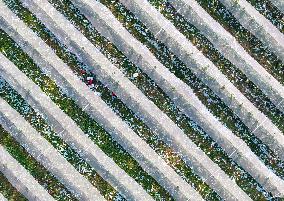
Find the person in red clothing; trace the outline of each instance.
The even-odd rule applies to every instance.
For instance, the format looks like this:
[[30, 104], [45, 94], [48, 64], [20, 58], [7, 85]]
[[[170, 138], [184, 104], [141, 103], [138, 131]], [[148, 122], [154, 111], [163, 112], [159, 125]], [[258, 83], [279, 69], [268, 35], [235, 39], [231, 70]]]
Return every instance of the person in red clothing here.
[[94, 84], [93, 83], [93, 79], [89, 79], [88, 81], [87, 79], [87, 84], [90, 85]]
[[80, 70], [81, 75], [87, 74], [85, 73], [87, 72], [83, 69]]
[[116, 94], [114, 92], [110, 93], [112, 94], [112, 99], [117, 98]]
[[86, 84], [90, 87], [92, 88], [95, 87], [96, 77], [94, 76], [92, 77], [87, 77], [87, 83]]

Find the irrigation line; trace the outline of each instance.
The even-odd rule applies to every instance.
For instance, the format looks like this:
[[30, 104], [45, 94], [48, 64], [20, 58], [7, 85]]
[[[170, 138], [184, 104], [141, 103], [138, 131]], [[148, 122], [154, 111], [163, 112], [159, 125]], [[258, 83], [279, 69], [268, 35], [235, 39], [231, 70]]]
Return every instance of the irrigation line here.
[[[154, 36], [155, 37], [163, 30], [163, 26]], [[166, 26], [165, 25], [165, 27], [166, 27]]]
[[85, 106], [84, 107], [82, 110], [83, 111], [91, 104], [89, 103]]
[[58, 135], [62, 134], [65, 130], [64, 128], [63, 130], [58, 133]]
[[280, 101], [276, 106], [277, 108], [284, 100], [284, 99]]
[[156, 39], [156, 37], [162, 30], [166, 29], [167, 26], [171, 24], [172, 23], [168, 23], [160, 29], [154, 36]]

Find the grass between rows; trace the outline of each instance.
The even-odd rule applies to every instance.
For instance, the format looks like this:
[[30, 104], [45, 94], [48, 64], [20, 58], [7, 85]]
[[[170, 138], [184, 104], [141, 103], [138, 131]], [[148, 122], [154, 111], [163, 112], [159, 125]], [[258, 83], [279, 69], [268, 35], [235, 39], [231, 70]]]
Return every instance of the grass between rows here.
[[[156, 141], [155, 137], [154, 137], [149, 134], [149, 130], [139, 123], [138, 118], [135, 117], [118, 99], [114, 99], [110, 96], [110, 92], [104, 88], [101, 84], [97, 82], [96, 85], [97, 90], [101, 92], [103, 94], [100, 96], [104, 97], [105, 102], [106, 100], [109, 104], [113, 103], [117, 109], [114, 111], [119, 111], [120, 116], [125, 119], [128, 123], [133, 120], [134, 120], [135, 124], [132, 124], [132, 129], [134, 125], [135, 126], [137, 131], [138, 128], [139, 130], [138, 132], [142, 133], [143, 131], [144, 139], [147, 134], [148, 140], [148, 144], [151, 140], [152, 142]], [[155, 149], [159, 149], [161, 153], [162, 151], [166, 152], [168, 152], [164, 154], [164, 156], [171, 151], [170, 149], [166, 149], [163, 145], [161, 142]], [[185, 168], [183, 167], [185, 169], [184, 171], [180, 168], [180, 172], [184, 173], [185, 177], [194, 177], [193, 173], [192, 173]], [[205, 184], [202, 184], [202, 181], [197, 181], [200, 183], [197, 183], [199, 189], [200, 188], [204, 188], [205, 185], [205, 190], [209, 189], [208, 188]], [[55, 49], [56, 49], [57, 54], [59, 52], [61, 48], [59, 47], [60, 45], [56, 47], [56, 44], [50, 45]], [[167, 157], [168, 161], [169, 160], [173, 162], [178, 160], [177, 157]], [[79, 74], [78, 70], [80, 69], [74, 67], [72, 64], [72, 70], [76, 71], [74, 72]], [[80, 76], [83, 80], [90, 75], [86, 74], [85, 74], [81, 76]], [[68, 55], [64, 54], [62, 55], [60, 54], [58, 55], [62, 57], [67, 56], [68, 58]], [[48, 38], [44, 38], [45, 41], [50, 41], [51, 38], [47, 39]], [[208, 194], [208, 192], [204, 190], [204, 194]], [[69, 63], [70, 61], [70, 56], [69, 58]], [[63, 58], [63, 60], [65, 59], [67, 58]], [[77, 62], [76, 60], [75, 63]]]
[[282, 132], [284, 132], [284, 126], [282, 122], [284, 121], [284, 114], [279, 111], [273, 103], [268, 99], [270, 98], [264, 95], [260, 89], [252, 82], [236, 67], [223, 57], [221, 53], [217, 51], [211, 43], [192, 25], [185, 20], [182, 16], [178, 14], [174, 8], [165, 0], [151, 0], [150, 2], [158, 8], [162, 14], [174, 24], [178, 30], [186, 36], [206, 57], [210, 59], [221, 72], [254, 104], [257, 108], [271, 119], [275, 125], [277, 125]]
[[275, 26], [279, 29], [280, 32], [284, 33], [284, 16], [279, 9], [272, 4], [269, 0], [248, 0], [249, 3], [261, 14], [266, 18]]
[[[212, 44], [203, 37], [198, 31], [195, 27], [186, 22], [186, 20], [176, 13], [173, 7], [170, 6], [166, 1], [162, 0], [151, 0], [150, 2], [158, 8], [167, 18], [173, 22], [176, 27], [194, 43], [203, 54], [210, 58], [221, 71], [222, 73], [226, 75], [233, 84], [253, 103], [258, 106], [258, 110], [259, 109], [271, 118], [274, 123], [284, 132], [283, 126], [284, 116], [269, 100], [253, 83], [248, 80], [249, 79], [237, 69], [227, 60], [223, 57], [213, 48]], [[272, 169], [274, 169], [274, 172], [283, 178], [284, 176], [284, 172], [282, 168], [284, 165], [275, 155], [271, 150], [255, 137], [249, 131], [245, 125], [238, 118], [234, 116], [232, 112], [229, 108], [225, 106], [224, 109], [225, 111], [229, 110], [230, 112], [224, 118], [223, 111], [217, 111], [212, 107], [205, 103], [205, 105], [211, 109], [212, 113], [216, 116], [223, 122], [240, 137], [244, 139], [247, 143], [251, 145], [251, 149], [254, 150], [258, 145], [259, 150], [254, 152]], [[233, 126], [229, 126], [228, 121], [225, 119], [229, 117], [234, 118], [234, 122], [240, 122], [240, 124]], [[249, 134], [249, 139], [243, 135], [244, 131]], [[262, 146], [266, 150], [265, 152], [267, 156], [265, 156], [261, 153], [263, 150]], [[218, 104], [224, 105], [224, 103], [219, 99]], [[278, 162], [275, 164], [275, 157]], [[280, 165], [277, 168], [277, 163]], [[217, 103], [215, 106], [217, 107]]]
[[[74, 166], [76, 170], [82, 174], [95, 186], [100, 190], [101, 194], [105, 196], [108, 200], [113, 199], [118, 196], [116, 191], [99, 176], [93, 168], [92, 168], [73, 150], [54, 133], [51, 128], [41, 116], [32, 109], [20, 95], [7, 84], [6, 83], [4, 90], [0, 92], [2, 92], [1, 96], [29, 122], [35, 129], [59, 151], [65, 158], [69, 162]], [[55, 87], [54, 83], [48, 82], [48, 78], [44, 79], [43, 76], [39, 76], [37, 69], [28, 69], [33, 64], [29, 64], [27, 60], [19, 59], [20, 55], [24, 55], [24, 53], [16, 52], [18, 47], [12, 46], [10, 51], [7, 49], [3, 51], [7, 54], [6, 56], [18, 66], [23, 65], [25, 69], [20, 69], [29, 74], [29, 76], [33, 76], [35, 82], [41, 82], [46, 87], [45, 90], [53, 95], [53, 98], [59, 98], [55, 96], [55, 93], [51, 93], [54, 89], [53, 87]], [[67, 110], [72, 111], [69, 105], [60, 105]], [[61, 97], [60, 101], [64, 104], [66, 99], [65, 97]], [[6, 40], [5, 44], [9, 45], [8, 40]], [[2, 42], [3, 36], [0, 40]], [[13, 58], [11, 57], [16, 56]]]
[[[0, 173], [0, 192], [6, 199], [14, 201], [27, 201], [27, 199], [19, 193], [17, 189], [12, 186], [12, 185], [7, 179], [1, 171]], [[5, 132], [1, 126], [0, 127], [0, 134], [1, 136], [4, 135]]]
[[[90, 25], [86, 19], [83, 18], [79, 21], [87, 23], [84, 25], [85, 24], [81, 24], [81, 26], [77, 24], [77, 28], [88, 37], [88, 39], [99, 47], [100, 49], [105, 55], [110, 57], [111, 60], [111, 57], [113, 61], [116, 61], [117, 66], [122, 68], [124, 72], [126, 71], [125, 75], [127, 76], [131, 75], [131, 73], [131, 72], [127, 74], [128, 70], [127, 72], [128, 69], [121, 67], [123, 62], [122, 61], [125, 61], [126, 59], [118, 59], [120, 58], [116, 55], [119, 55], [119, 51], [117, 49], [113, 48], [114, 49], [114, 53], [111, 54], [111, 51], [107, 51], [103, 49], [105, 48], [101, 46], [104, 46], [99, 44], [98, 45], [95, 41], [96, 37], [93, 35], [91, 34], [95, 32], [95, 30], [90, 31], [90, 29], [88, 32], [88, 28], [84, 28], [89, 26], [91, 26]], [[155, 97], [157, 97], [157, 93], [155, 93], [153, 100], [157, 105], [165, 105], [168, 107], [169, 105], [172, 109], [173, 108], [173, 104], [159, 104], [159, 102], [157, 101], [155, 101]], [[73, 18], [69, 16], [69, 20], [71, 20], [76, 26], [76, 19]], [[105, 42], [100, 44], [108, 44], [108, 47], [112, 45], [108, 42], [107, 43]], [[143, 87], [146, 88], [151, 89], [153, 88], [153, 84], [152, 86]], [[143, 74], [140, 73], [139, 77], [141, 76], [143, 80]], [[164, 100], [165, 99], [165, 95], [164, 97], [162, 96], [161, 98], [164, 98], [160, 100]], [[145, 90], [143, 91], [144, 90], [140, 88], [146, 95]], [[64, 8], [64, 12], [65, 11], [67, 10], [65, 6]], [[137, 85], [139, 84], [135, 83], [135, 80], [134, 79], [133, 82]], [[77, 12], [76, 16], [80, 15]], [[67, 1], [64, 1], [65, 5]], [[69, 13], [75, 13], [73, 12], [75, 11], [71, 12]], [[131, 68], [134, 69], [135, 69], [135, 67]], [[68, 14], [66, 14], [67, 16], [68, 18]], [[129, 77], [131, 80], [131, 76]]]
[[[142, 185], [147, 192], [157, 199], [163, 198], [170, 200], [171, 198], [167, 192], [150, 176], [142, 169], [139, 165], [120, 145], [116, 143], [108, 133], [106, 133], [100, 125], [92, 119], [76, 105], [74, 101], [69, 98], [57, 87], [55, 83], [42, 73], [39, 69], [26, 54], [21, 51], [10, 39], [9, 39], [3, 43], [10, 49], [3, 52], [9, 53], [9, 59], [13, 61], [19, 60], [20, 57], [22, 62], [15, 63], [26, 75], [42, 88], [42, 89], [64, 112], [68, 114], [87, 135], [110, 157], [116, 162], [116, 164], [124, 170], [140, 184]], [[17, 1], [13, 2], [9, 2], [15, 12], [23, 17], [26, 21], [30, 20], [29, 23], [34, 29], [39, 28], [35, 26], [41, 26], [41, 28], [46, 29], [41, 25], [34, 22], [32, 16], [29, 15], [28, 11], [20, 7], [20, 2]], [[16, 54], [15, 50], [16, 48], [19, 54]], [[68, 64], [74, 60], [70, 59]], [[12, 43], [14, 47], [9, 47]], [[109, 197], [113, 197], [112, 192]], [[18, 13], [20, 9], [22, 13]]]
[[281, 61], [275, 54], [251, 33], [243, 27], [233, 15], [223, 6], [219, 0], [210, 1], [204, 0], [197, 0], [198, 3], [219, 23], [230, 33], [233, 35], [246, 51], [257, 61], [274, 77], [281, 83], [284, 84], [284, 65]]
[[[182, 66], [181, 62], [170, 53], [165, 46], [163, 46], [158, 42], [154, 41], [153, 37], [149, 37], [149, 33], [145, 27], [140, 23], [120, 4], [118, 2], [110, 4], [108, 1], [100, 1], [102, 2], [111, 9], [113, 13], [123, 24], [136, 38], [148, 46], [148, 47], [164, 65], [170, 66], [173, 73], [178, 74], [175, 73], [176, 69], [175, 69], [170, 65]], [[242, 122], [238, 121], [234, 123], [235, 118], [233, 115], [233, 118], [228, 115], [229, 110], [226, 110], [226, 113], [223, 112], [224, 104], [220, 105], [220, 101], [216, 100], [210, 91], [211, 90], [206, 90], [206, 87], [201, 84], [195, 86], [195, 92], [202, 96], [203, 93], [204, 97], [202, 99], [207, 102], [206, 106], [211, 106], [210, 108], [216, 107], [214, 108], [218, 110], [221, 116], [229, 116], [227, 120], [227, 124], [238, 127], [238, 125]], [[192, 76], [187, 76], [187, 80], [193, 82], [197, 79]], [[277, 168], [281, 171], [282, 163], [276, 165], [276, 170]], [[263, 152], [264, 148], [260, 143], [259, 148], [260, 152]], [[181, 76], [185, 77], [186, 68], [184, 71], [179, 73], [184, 75]], [[273, 157], [269, 157], [272, 159], [272, 163], [275, 163]], [[161, 54], [157, 54], [158, 51]]]
[[[180, 114], [178, 110], [162, 92], [159, 92], [159, 88], [144, 74], [137, 68], [126, 59], [122, 59], [124, 57], [118, 54], [118, 56], [114, 56], [115, 53], [118, 52], [110, 43], [103, 40], [98, 40], [98, 46], [103, 49], [105, 44], [110, 48], [106, 49], [109, 50], [109, 57], [113, 62], [116, 61], [117, 66], [124, 70], [126, 75], [130, 78], [134, 72], [139, 72], [139, 76], [138, 79], [131, 79], [147, 96], [149, 98], [154, 102], [161, 107], [164, 112], [168, 110], [167, 114], [173, 118], [177, 118], [175, 119], [182, 120], [179, 118], [182, 118], [184, 124], [189, 127], [190, 133], [194, 131], [191, 130], [198, 130], [198, 127], [192, 122], [188, 119]], [[207, 140], [208, 136], [207, 137], [205, 133], [203, 137], [197, 137], [196, 141], [201, 147], [205, 140], [207, 144], [207, 155], [209, 154], [213, 148], [212, 144], [215, 145], [213, 141]], [[103, 100], [111, 99], [111, 101], [108, 101], [108, 104], [117, 105], [121, 105], [117, 107], [122, 108], [122, 103], [120, 103], [117, 99], [113, 99], [109, 92], [103, 93], [104, 90], [100, 90], [100, 85], [98, 82], [97, 86], [98, 86], [96, 90], [102, 92], [102, 98], [104, 94], [109, 97]], [[121, 109], [120, 108], [118, 113], [120, 113], [123, 118], [123, 116], [128, 117], [135, 114], [131, 114], [131, 111], [125, 107], [125, 112]], [[125, 119], [129, 124], [132, 128], [136, 126], [139, 120], [135, 123], [136, 120], [131, 122], [125, 118]], [[165, 104], [159, 104], [161, 100], [165, 99], [166, 97], [167, 103]], [[78, 69], [73, 68], [74, 72], [76, 72], [79, 76]], [[146, 131], [140, 129], [140, 133], [144, 134]], [[86, 75], [83, 75], [81, 79], [85, 79]], [[124, 60], [123, 64], [121, 64], [121, 60]], [[156, 141], [156, 139], [149, 139], [153, 141]], [[96, 37], [92, 42], [96, 41]], [[31, 17], [31, 22], [34, 21]], [[162, 147], [158, 149], [163, 150]], [[220, 160], [219, 156], [218, 159], [214, 160]], [[146, 85], [148, 87], [142, 87]], [[200, 135], [199, 133], [194, 135]], [[104, 54], [106, 55], [107, 50]], [[139, 132], [139, 129], [138, 130], [135, 132]], [[88, 34], [87, 32], [83, 34]], [[172, 153], [168, 155], [173, 155]], [[177, 115], [174, 114], [177, 113]], [[56, 49], [58, 48], [53, 48]]]
[[[216, 198], [215, 193], [194, 174], [184, 163], [171, 148], [165, 145], [162, 141], [158, 139], [157, 135], [150, 130], [141, 120], [118, 99], [105, 96], [111, 93], [99, 90], [99, 86], [98, 84], [96, 90], [100, 92], [103, 100], [124, 120], [128, 123], [131, 128], [155, 150], [158, 154], [164, 158], [169, 165], [175, 169], [178, 174], [179, 174], [204, 196], [209, 193], [211, 197]], [[150, 94], [151, 92], [153, 98], [158, 101], [158, 105], [162, 105], [163, 97], [159, 96], [160, 91], [157, 93], [155, 84], [144, 74], [136, 67], [120, 52], [108, 41], [97, 33], [96, 30], [89, 28], [92, 26], [79, 22], [87, 22], [87, 21], [72, 5], [69, 1], [62, 1], [65, 3], [53, 2], [56, 7], [62, 12], [81, 30], [93, 44], [99, 47], [100, 49], [109, 60], [115, 61], [116, 66], [122, 70], [126, 76], [128, 78], [145, 93], [145, 89]], [[139, 76], [136, 80], [132, 76], [134, 72], [139, 72]], [[107, 47], [103, 45], [107, 43]], [[69, 7], [65, 6], [69, 4]]]
[[[1, 144], [11, 155], [14, 158], [35, 178], [37, 182], [45, 188], [48, 192], [51, 195], [57, 200], [76, 200], [71, 194], [55, 177], [55, 176], [50, 173], [40, 164], [28, 153], [26, 151], [13, 137], [0, 126], [0, 133], [1, 131], [0, 140]], [[7, 195], [7, 199], [26, 200], [23, 196], [3, 179], [2, 178], [0, 184], [5, 188], [6, 192], [3, 196]], [[1, 96], [3, 96], [3, 88], [0, 89]], [[3, 178], [3, 174], [2, 177]]]

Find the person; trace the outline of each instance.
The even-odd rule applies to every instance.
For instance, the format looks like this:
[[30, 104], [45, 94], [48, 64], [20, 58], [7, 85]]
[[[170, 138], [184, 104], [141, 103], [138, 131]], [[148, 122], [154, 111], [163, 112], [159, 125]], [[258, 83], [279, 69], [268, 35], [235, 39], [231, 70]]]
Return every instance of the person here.
[[80, 70], [81, 75], [87, 74], [85, 73], [87, 72], [83, 69]]
[[93, 79], [87, 79], [87, 85], [93, 85]]
[[110, 94], [112, 95], [112, 99], [117, 98], [116, 94], [113, 92]]
[[88, 85], [91, 86], [89, 85], [94, 86], [96, 84], [96, 82], [95, 84], [96, 79], [95, 75], [91, 77], [87, 77], [87, 85]]

